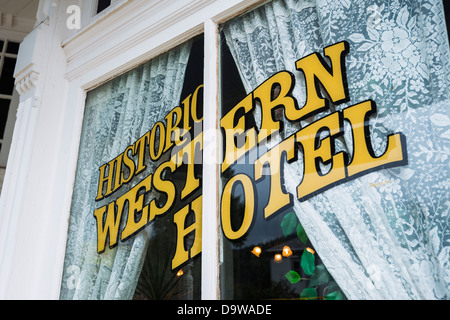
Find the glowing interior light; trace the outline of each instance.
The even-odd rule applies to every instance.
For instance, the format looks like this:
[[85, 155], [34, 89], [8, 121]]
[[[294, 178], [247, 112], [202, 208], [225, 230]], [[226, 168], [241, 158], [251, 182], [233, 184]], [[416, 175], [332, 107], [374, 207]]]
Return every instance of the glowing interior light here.
[[275, 262], [281, 262], [282, 258], [282, 255], [278, 253], [279, 254], [275, 254], [274, 259]]
[[256, 248], [255, 246], [251, 252], [252, 253], [256, 256], [259, 257], [259, 255], [260, 255], [262, 251], [260, 247], [256, 246]]
[[305, 249], [312, 254], [316, 253], [315, 252], [314, 250], [308, 247]]
[[285, 257], [288, 257], [292, 255], [292, 251], [289, 246], [284, 246], [282, 251], [282, 255]]
[[177, 273], [177, 275], [178, 277], [183, 275], [183, 271], [181, 268]]

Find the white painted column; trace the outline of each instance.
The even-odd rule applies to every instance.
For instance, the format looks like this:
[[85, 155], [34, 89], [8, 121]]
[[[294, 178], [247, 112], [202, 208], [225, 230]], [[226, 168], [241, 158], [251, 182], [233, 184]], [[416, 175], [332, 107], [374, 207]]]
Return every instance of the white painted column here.
[[63, 140], [65, 109], [67, 93], [67, 82], [65, 78], [66, 58], [61, 45], [63, 34], [66, 30], [64, 1], [60, 1], [58, 6], [48, 6], [46, 12], [49, 16], [38, 25], [24, 40], [21, 45], [15, 70], [16, 88], [20, 95], [20, 99], [8, 163], [0, 201], [0, 299], [57, 299], [59, 283], [55, 283], [55, 274], [61, 273], [62, 263], [58, 249], [54, 244], [60, 236], [62, 229], [67, 233], [67, 217], [56, 204], [62, 195], [61, 182], [66, 178], [60, 172], [62, 156], [66, 147]]

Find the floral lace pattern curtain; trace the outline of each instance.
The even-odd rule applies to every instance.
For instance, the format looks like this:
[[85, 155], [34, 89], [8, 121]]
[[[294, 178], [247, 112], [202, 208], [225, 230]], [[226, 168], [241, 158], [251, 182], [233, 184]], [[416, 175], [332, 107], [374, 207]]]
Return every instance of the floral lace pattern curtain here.
[[[323, 0], [275, 0], [225, 24], [222, 29], [237, 66], [246, 91], [250, 92], [276, 72], [287, 69], [297, 77], [293, 94], [301, 105], [306, 101], [304, 76], [295, 68], [295, 61], [313, 52], [323, 52], [324, 47], [345, 40], [350, 44], [350, 51], [346, 58], [347, 77], [351, 102], [331, 107], [329, 113], [369, 99], [377, 103], [377, 114], [370, 119], [371, 139], [376, 156], [385, 150], [388, 134], [401, 131], [406, 137], [408, 165], [374, 172], [332, 188], [304, 202], [295, 201], [294, 209], [326, 267], [349, 299], [449, 299], [450, 295], [449, 167], [450, 139], [450, 55], [443, 6], [441, 0], [381, 0], [377, 1]], [[284, 164], [286, 190], [294, 194], [302, 172], [302, 160], [300, 152], [297, 163]], [[344, 150], [351, 154], [352, 137], [347, 127], [343, 139], [336, 142], [336, 150]], [[286, 135], [293, 133], [306, 123], [285, 127]], [[259, 126], [260, 116], [256, 107], [255, 120]]]
[[[134, 237], [101, 254], [97, 254], [97, 231], [96, 220], [93, 215], [94, 210], [106, 204], [108, 200], [95, 202], [98, 180], [98, 168], [114, 158], [149, 130], [158, 121], [162, 120], [168, 112], [178, 104], [183, 86], [183, 82], [192, 43], [188, 42], [112, 80], [89, 92], [87, 96], [72, 203], [64, 269], [60, 299], [132, 299], [145, 256], [151, 225]], [[138, 175], [144, 177], [153, 169], [151, 161], [144, 172]], [[118, 192], [119, 196], [134, 186], [132, 181], [130, 186]]]

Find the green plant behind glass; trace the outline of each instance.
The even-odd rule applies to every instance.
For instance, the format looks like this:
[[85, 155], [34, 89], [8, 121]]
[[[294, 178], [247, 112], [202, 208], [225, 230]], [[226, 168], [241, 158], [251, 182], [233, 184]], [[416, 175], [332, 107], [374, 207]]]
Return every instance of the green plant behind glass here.
[[298, 283], [301, 281], [308, 281], [307, 287], [303, 289], [300, 295], [300, 299], [305, 300], [342, 300], [346, 298], [334, 280], [318, 257], [316, 258], [316, 253], [310, 244], [308, 247], [308, 237], [303, 227], [294, 212], [289, 212], [284, 217], [281, 223], [281, 226], [284, 237], [288, 237], [296, 232], [298, 240], [302, 243], [302, 251], [299, 270], [290, 270], [285, 275], [286, 279], [292, 284]]

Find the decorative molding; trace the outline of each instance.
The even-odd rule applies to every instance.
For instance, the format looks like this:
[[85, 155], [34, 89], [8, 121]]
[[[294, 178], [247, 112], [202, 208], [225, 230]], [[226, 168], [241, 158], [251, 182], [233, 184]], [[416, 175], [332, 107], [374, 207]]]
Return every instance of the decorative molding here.
[[13, 26], [13, 14], [9, 13], [4, 13], [0, 12], [0, 26], [8, 28], [12, 28]]
[[[189, 15], [189, 9], [195, 4], [205, 5], [208, 1], [196, 0], [182, 1], [166, 0], [164, 1], [133, 1], [124, 3], [92, 23], [62, 44], [66, 53], [68, 64], [67, 75], [69, 79], [73, 79], [114, 58], [140, 44], [171, 26], [176, 21]], [[149, 47], [147, 52], [151, 55], [147, 59], [151, 58], [153, 48]], [[131, 65], [120, 72], [133, 67], [133, 62], [127, 61]], [[170, 48], [161, 48], [155, 55]], [[165, 15], [160, 13], [166, 11]], [[202, 22], [198, 21], [200, 27]], [[201, 27], [197, 32], [201, 32]]]
[[34, 19], [30, 19], [18, 16], [15, 15], [10, 13], [0, 12], [0, 28], [6, 29], [9, 30], [13, 30], [19, 32], [27, 33], [32, 31], [35, 23]]
[[232, 0], [226, 1], [212, 0], [187, 0], [183, 1], [173, 0], [137, 0], [123, 2], [106, 15], [101, 17], [82, 29], [78, 33], [63, 41], [62, 46], [67, 56], [67, 70], [66, 75], [69, 80], [84, 76], [94, 70], [99, 70], [100, 78], [93, 79], [86, 87], [92, 87], [132, 68], [203, 32], [205, 21], [217, 17], [223, 18], [232, 15], [260, 2], [262, 0]]
[[45, 62], [50, 52], [49, 46], [51, 43], [54, 32], [47, 24], [40, 24], [27, 35], [21, 43], [15, 67], [14, 74], [16, 89], [21, 96], [23, 95], [33, 88], [37, 87], [40, 74], [44, 70]]
[[39, 73], [31, 68], [29, 68], [28, 72], [24, 73], [22, 77], [20, 79], [16, 79], [15, 86], [16, 84], [16, 89], [21, 96], [25, 94], [28, 91], [37, 86], [37, 85], [39, 78]]

